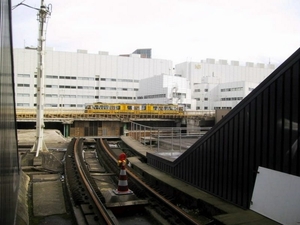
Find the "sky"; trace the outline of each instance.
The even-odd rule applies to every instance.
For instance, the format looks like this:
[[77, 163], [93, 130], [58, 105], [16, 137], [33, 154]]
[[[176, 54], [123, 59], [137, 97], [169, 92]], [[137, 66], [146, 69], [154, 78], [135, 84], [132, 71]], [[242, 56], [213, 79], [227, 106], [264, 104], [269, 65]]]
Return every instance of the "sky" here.
[[[52, 11], [47, 23], [46, 46], [52, 47], [57, 51], [75, 52], [79, 49], [84, 49], [96, 54], [100, 51], [107, 51], [111, 55], [129, 54], [139, 48], [152, 48], [152, 58], [172, 60], [174, 65], [187, 61], [198, 62], [207, 58], [233, 60], [242, 62], [271, 63], [278, 66], [283, 62], [300, 47], [300, 0], [294, 0], [162, 0], [74, 0], [70, 1], [62, 0], [44, 0], [45, 5], [51, 5]], [[37, 10], [22, 5], [12, 10], [13, 48], [22, 48], [26, 46], [36, 47], [38, 34]], [[40, 9], [41, 0], [12, 0], [12, 6], [22, 3]]]

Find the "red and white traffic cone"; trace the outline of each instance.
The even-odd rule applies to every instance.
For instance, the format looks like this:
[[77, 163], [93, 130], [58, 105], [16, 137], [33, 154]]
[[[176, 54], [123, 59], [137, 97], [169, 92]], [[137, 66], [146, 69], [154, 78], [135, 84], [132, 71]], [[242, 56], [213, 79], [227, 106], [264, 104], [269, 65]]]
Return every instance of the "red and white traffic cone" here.
[[134, 193], [128, 188], [128, 181], [125, 167], [126, 163], [126, 156], [123, 152], [119, 157], [119, 162], [118, 160], [119, 167], [121, 164], [121, 168], [118, 183], [118, 188], [112, 192], [119, 195], [120, 194], [130, 194]]

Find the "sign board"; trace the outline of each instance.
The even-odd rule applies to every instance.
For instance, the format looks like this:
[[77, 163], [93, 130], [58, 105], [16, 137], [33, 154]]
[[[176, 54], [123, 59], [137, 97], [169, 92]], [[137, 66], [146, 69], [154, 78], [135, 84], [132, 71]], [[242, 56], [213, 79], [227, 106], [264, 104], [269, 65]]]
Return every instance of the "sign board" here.
[[300, 225], [300, 177], [291, 175], [261, 167], [259, 167], [258, 172], [255, 183], [250, 209], [254, 211], [278, 222], [287, 225]]

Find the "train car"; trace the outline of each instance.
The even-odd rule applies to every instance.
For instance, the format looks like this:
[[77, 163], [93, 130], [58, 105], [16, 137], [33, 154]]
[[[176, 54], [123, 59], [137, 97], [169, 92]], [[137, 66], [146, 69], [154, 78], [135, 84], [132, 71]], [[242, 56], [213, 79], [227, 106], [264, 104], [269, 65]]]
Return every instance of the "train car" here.
[[177, 106], [179, 105], [169, 104], [147, 104], [125, 103], [106, 103], [99, 102], [95, 103], [86, 105], [85, 109], [85, 113], [90, 113], [111, 114], [128, 114], [134, 114], [138, 115], [139, 114], [160, 115], [167, 114], [171, 115], [178, 114], [183, 114], [183, 107]]
[[95, 103], [86, 105], [85, 109], [85, 113], [91, 113], [110, 114], [138, 114], [140, 111], [141, 106], [140, 104], [130, 103], [106, 103], [99, 102]]
[[147, 105], [148, 110], [147, 111], [151, 113], [149, 114], [160, 114], [158, 115], [167, 114], [183, 114], [183, 107], [179, 107], [178, 105], [170, 104], [151, 104]]

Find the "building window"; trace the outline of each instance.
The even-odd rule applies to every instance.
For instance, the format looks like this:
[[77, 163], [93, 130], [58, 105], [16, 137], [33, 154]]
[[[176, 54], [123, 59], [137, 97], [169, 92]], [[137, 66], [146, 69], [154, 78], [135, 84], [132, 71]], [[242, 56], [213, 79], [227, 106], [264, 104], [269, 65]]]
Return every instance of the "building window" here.
[[17, 103], [17, 106], [22, 107], [29, 107], [30, 106], [29, 103]]
[[30, 97], [30, 94], [26, 93], [18, 93], [17, 96], [20, 97]]
[[18, 87], [30, 87], [30, 84], [17, 84]]
[[243, 99], [243, 97], [234, 97], [230, 98], [221, 98], [221, 101], [239, 101]]
[[58, 107], [58, 105], [56, 104], [45, 104], [45, 107], [49, 107], [53, 108], [54, 107]]
[[236, 87], [234, 88], [227, 88], [221, 89], [221, 92], [225, 92], [238, 91], [242, 91], [243, 89], [243, 87]]
[[58, 79], [58, 76], [52, 75], [46, 75], [46, 78], [53, 79]]
[[[96, 79], [92, 77], [78, 77], [77, 79], [79, 80], [90, 80], [90, 81], [94, 81]], [[98, 78], [98, 80], [100, 79]], [[96, 80], [97, 80], [97, 79]]]
[[30, 74], [19, 74], [16, 76], [21, 77], [25, 77], [29, 78], [30, 76]]
[[62, 89], [64, 88], [65, 89], [76, 89], [76, 86], [63, 85], [59, 85], [59, 88], [63, 88]]
[[59, 76], [59, 79], [64, 79], [71, 80], [69, 79], [76, 80], [76, 77], [72, 76]]
[[58, 85], [46, 85], [46, 88], [58, 88]]
[[56, 94], [46, 94], [45, 97], [56, 98], [59, 96]]

